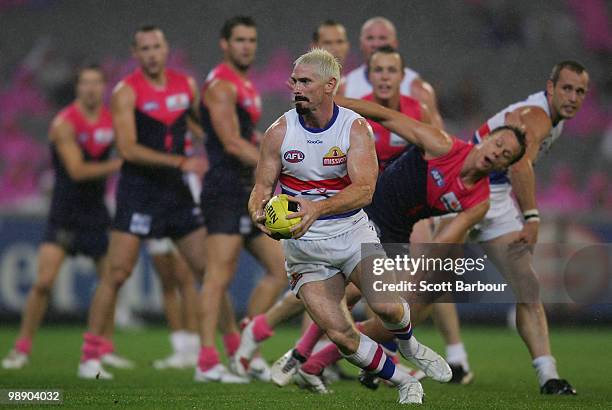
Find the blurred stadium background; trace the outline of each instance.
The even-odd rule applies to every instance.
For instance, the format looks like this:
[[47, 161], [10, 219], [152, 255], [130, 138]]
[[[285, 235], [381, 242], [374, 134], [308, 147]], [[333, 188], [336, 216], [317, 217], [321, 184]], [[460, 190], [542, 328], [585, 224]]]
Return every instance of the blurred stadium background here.
[[[612, 243], [612, 185], [610, 178], [612, 155], [612, 5], [604, 0], [451, 0], [431, 2], [365, 1], [324, 0], [247, 2], [235, 0], [215, 2], [133, 0], [129, 1], [0, 0], [0, 275], [0, 323], [17, 322], [36, 271], [36, 249], [42, 233], [53, 178], [46, 132], [51, 116], [73, 99], [72, 75], [75, 67], [84, 60], [101, 62], [109, 77], [109, 89], [135, 65], [129, 54], [129, 38], [137, 26], [152, 22], [164, 29], [172, 48], [171, 66], [191, 73], [200, 82], [221, 57], [217, 46], [219, 26], [224, 19], [235, 14], [252, 15], [258, 23], [259, 51], [252, 78], [263, 97], [264, 114], [259, 127], [261, 131], [288, 107], [288, 94], [284, 85], [294, 58], [307, 49], [313, 30], [319, 22], [331, 18], [345, 25], [353, 48], [345, 68], [350, 69], [361, 63], [358, 35], [361, 24], [374, 14], [389, 17], [397, 25], [401, 51], [408, 65], [420, 73], [437, 91], [441, 111], [449, 131], [465, 138], [489, 116], [505, 106], [543, 88], [553, 63], [570, 58], [584, 62], [591, 76], [589, 95], [578, 116], [567, 124], [563, 137], [537, 167], [538, 198], [543, 219], [540, 242]], [[95, 281], [92, 264], [78, 257], [65, 266], [53, 293], [49, 321], [84, 319]], [[122, 303], [146, 319], [161, 320], [159, 285], [145, 253], [122, 295]], [[589, 322], [612, 321], [611, 306], [575, 306], [551, 307], [552, 319]], [[232, 290], [238, 311], [244, 311], [246, 298], [260, 271], [252, 259], [244, 254]], [[463, 319], [498, 320], [504, 316], [505, 306], [461, 306]], [[112, 204], [112, 187], [107, 197]]]

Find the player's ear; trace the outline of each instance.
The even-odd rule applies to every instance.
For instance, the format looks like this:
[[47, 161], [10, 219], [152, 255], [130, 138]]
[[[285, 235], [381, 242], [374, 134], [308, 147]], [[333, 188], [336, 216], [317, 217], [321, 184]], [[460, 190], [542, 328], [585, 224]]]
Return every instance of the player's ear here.
[[229, 45], [227, 40], [225, 38], [221, 38], [219, 42], [220, 48], [225, 52], [227, 49]]
[[547, 92], [548, 95], [552, 95], [554, 91], [554, 86], [553, 81], [549, 79], [550, 80], [547, 80], [546, 88]]
[[330, 93], [333, 93], [334, 89], [335, 90], [337, 82], [337, 79], [333, 77], [332, 76], [328, 82], [327, 81], [326, 87], [326, 91]]

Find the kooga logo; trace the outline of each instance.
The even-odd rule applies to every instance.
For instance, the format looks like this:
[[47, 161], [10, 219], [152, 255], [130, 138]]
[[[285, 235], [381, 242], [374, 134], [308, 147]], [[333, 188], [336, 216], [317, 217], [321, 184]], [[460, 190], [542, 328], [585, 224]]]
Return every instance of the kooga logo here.
[[284, 157], [285, 160], [290, 163], [297, 163], [303, 161], [305, 157], [304, 153], [298, 150], [292, 150], [285, 152]]

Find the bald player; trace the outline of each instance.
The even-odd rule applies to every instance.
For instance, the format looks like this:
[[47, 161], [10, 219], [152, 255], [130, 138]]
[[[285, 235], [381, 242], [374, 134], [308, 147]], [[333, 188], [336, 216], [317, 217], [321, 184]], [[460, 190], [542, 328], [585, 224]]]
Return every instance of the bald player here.
[[[365, 62], [346, 76], [343, 86], [344, 96], [359, 99], [371, 93], [372, 87], [368, 79], [367, 70], [367, 63], [372, 53], [381, 46], [390, 46], [397, 49], [399, 44], [394, 24], [386, 18], [378, 16], [369, 19], [363, 24], [360, 34], [360, 46]], [[422, 79], [418, 73], [406, 66], [404, 69], [405, 75], [400, 87], [401, 94], [414, 98], [429, 107], [432, 117], [432, 124], [439, 128], [443, 128], [443, 122], [438, 109], [435, 91], [431, 85]]]

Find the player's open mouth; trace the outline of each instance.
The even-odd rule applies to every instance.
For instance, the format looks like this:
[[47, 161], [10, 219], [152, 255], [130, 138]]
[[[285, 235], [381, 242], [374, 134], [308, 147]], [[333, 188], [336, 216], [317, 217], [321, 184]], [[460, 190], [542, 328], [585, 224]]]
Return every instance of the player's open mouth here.
[[486, 167], [490, 167], [494, 164], [492, 162], [489, 158], [485, 156], [484, 159], [484, 163]]
[[303, 102], [307, 102], [309, 101], [306, 97], [302, 96], [296, 96], [295, 95], [294, 100], [295, 103], [303, 101]]

